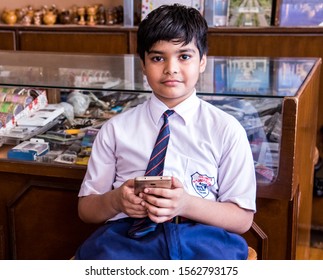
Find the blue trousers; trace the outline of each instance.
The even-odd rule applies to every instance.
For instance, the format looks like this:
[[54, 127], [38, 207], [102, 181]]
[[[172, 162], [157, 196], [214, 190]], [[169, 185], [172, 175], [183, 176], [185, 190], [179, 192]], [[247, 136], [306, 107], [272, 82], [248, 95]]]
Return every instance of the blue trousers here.
[[114, 221], [108, 222], [93, 233], [78, 249], [75, 255], [75, 259], [92, 260], [239, 260], [243, 260], [247, 259], [248, 253], [248, 247], [246, 242], [240, 235], [231, 233], [216, 227], [197, 223], [190, 221], [179, 224], [169, 222], [163, 223], [158, 225], [155, 231], [139, 239], [133, 239], [128, 236], [128, 232], [134, 221], [131, 217]]

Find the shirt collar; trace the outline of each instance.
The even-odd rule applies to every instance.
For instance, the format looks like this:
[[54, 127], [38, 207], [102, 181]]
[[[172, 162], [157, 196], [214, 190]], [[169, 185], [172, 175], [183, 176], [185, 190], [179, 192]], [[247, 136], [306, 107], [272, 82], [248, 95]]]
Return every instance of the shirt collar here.
[[191, 121], [194, 114], [198, 108], [200, 104], [200, 100], [197, 96], [195, 90], [192, 95], [182, 102], [175, 107], [173, 108], [169, 108], [162, 102], [153, 94], [151, 96], [149, 107], [151, 116], [153, 120], [153, 122], [157, 125], [160, 120], [162, 115], [167, 109], [171, 109], [175, 110], [175, 113], [181, 117], [186, 125]]

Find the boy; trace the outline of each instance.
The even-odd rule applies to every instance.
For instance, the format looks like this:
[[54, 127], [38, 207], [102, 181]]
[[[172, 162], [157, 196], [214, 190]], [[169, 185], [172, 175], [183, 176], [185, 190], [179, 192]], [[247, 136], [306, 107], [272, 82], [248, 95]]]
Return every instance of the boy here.
[[[197, 97], [195, 87], [200, 74], [205, 70], [207, 49], [207, 22], [196, 9], [175, 4], [162, 6], [151, 12], [140, 24], [138, 31], [138, 43], [137, 48], [141, 61], [143, 71], [153, 91], [150, 99], [138, 106], [114, 117], [105, 123], [96, 137], [88, 167], [79, 195], [79, 215], [83, 221], [94, 223], [106, 222], [77, 250], [76, 259], [247, 259], [248, 249], [245, 240], [239, 235], [247, 231], [251, 226], [255, 209], [256, 182], [252, 155], [245, 131], [236, 119]], [[172, 176], [172, 189], [146, 187], [139, 195], [134, 195], [134, 178], [144, 175], [158, 134], [163, 122], [162, 114], [169, 109], [168, 125], [170, 132], [163, 172], [158, 174]], [[133, 228], [137, 223], [146, 220], [153, 222], [151, 231], [141, 237], [135, 237]]]

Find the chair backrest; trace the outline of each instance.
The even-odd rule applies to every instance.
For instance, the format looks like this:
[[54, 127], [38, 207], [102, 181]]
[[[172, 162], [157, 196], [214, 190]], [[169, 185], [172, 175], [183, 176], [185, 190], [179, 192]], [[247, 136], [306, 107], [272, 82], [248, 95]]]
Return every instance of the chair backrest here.
[[248, 256], [247, 260], [257, 260], [257, 253], [252, 247], [248, 247]]

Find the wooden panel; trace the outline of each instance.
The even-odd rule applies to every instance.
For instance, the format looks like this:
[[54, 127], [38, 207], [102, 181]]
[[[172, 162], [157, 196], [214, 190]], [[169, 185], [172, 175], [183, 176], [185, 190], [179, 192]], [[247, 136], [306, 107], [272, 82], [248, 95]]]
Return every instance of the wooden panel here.
[[4, 228], [1, 224], [0, 227], [0, 260], [5, 258], [5, 243], [4, 232]]
[[16, 46], [15, 39], [15, 32], [13, 31], [0, 31], [0, 50], [15, 50], [15, 44]]
[[86, 225], [78, 218], [77, 209], [77, 196], [78, 190], [77, 186], [62, 187], [63, 184], [56, 184], [37, 182], [32, 182], [27, 184], [23, 192], [17, 195], [9, 205], [10, 225], [11, 254], [14, 259], [28, 260], [39, 259], [48, 260], [69, 259], [74, 255], [77, 248], [97, 227], [93, 225]]
[[[84, 177], [86, 170], [86, 166], [80, 165], [70, 165], [55, 163], [40, 163], [32, 161], [26, 161], [7, 159], [7, 152], [13, 147], [10, 145], [3, 145], [0, 149], [0, 179], [2, 174], [7, 174], [4, 172], [9, 172], [16, 175], [25, 174], [39, 176], [45, 176], [58, 178], [63, 179], [76, 179], [80, 180]], [[5, 182], [0, 180], [2, 183]]]
[[312, 225], [314, 229], [318, 229], [323, 231], [323, 197], [319, 197], [315, 196], [313, 198], [313, 204], [312, 221]]
[[2, 230], [2, 237], [4, 241], [5, 246], [2, 246], [3, 254], [2, 258], [6, 259], [10, 259], [9, 248], [9, 233], [7, 213], [7, 203], [13, 198], [15, 194], [21, 190], [21, 185], [23, 185], [25, 181], [24, 175], [20, 176], [16, 174], [12, 175], [5, 173], [0, 172], [0, 182], [1, 180], [0, 189], [0, 223], [3, 225]]
[[[291, 236], [293, 220], [289, 221], [291, 214], [291, 206], [294, 203], [287, 200], [265, 199], [257, 198], [257, 211], [255, 215], [255, 222], [268, 238], [268, 259], [273, 260], [278, 260], [291, 259], [292, 257], [291, 247], [292, 240]], [[252, 246], [254, 244], [249, 244]]]
[[125, 32], [106, 33], [86, 32], [44, 32], [20, 31], [20, 43], [19, 50], [30, 51], [41, 51], [64, 52], [82, 53], [103, 54], [124, 54], [128, 53], [128, 34]]
[[[297, 120], [297, 129], [295, 161], [295, 174], [299, 176], [300, 196], [299, 205], [297, 213], [298, 213], [297, 244], [306, 249], [304, 252], [304, 256], [309, 257], [310, 237], [313, 190], [313, 184], [316, 138], [316, 129], [318, 105], [319, 70], [309, 75], [314, 75], [311, 80], [309, 80], [303, 85], [305, 93], [299, 96]], [[306, 167], [306, 172], [304, 171], [304, 167]]]
[[[51, 175], [62, 173], [62, 177], [50, 177], [45, 170], [50, 170], [53, 168], [41, 168], [34, 165], [24, 165], [21, 163], [21, 167], [18, 167], [17, 173], [13, 172], [6, 172], [0, 171], [0, 226], [2, 226], [1, 237], [4, 243], [2, 246], [3, 253], [1, 253], [0, 258], [9, 259], [13, 258], [11, 254], [13, 250], [11, 244], [10, 231], [9, 222], [10, 220], [7, 214], [7, 207], [9, 203], [16, 200], [27, 186], [29, 186], [31, 180], [39, 180], [43, 182], [48, 182], [54, 186], [63, 188], [67, 186], [69, 191], [74, 190], [75, 195], [76, 195], [79, 189], [83, 176], [81, 176], [77, 179], [70, 179], [67, 177], [69, 169], [73, 174], [73, 170], [67, 167], [65, 176], [62, 168], [57, 170]], [[36, 205], [43, 205], [42, 208], [46, 208], [48, 201], [41, 199], [46, 196], [39, 196], [36, 202]], [[72, 196], [67, 193], [67, 200], [62, 198], [68, 205], [71, 204], [75, 205], [75, 196]], [[37, 209], [31, 204], [30, 209], [35, 217], [41, 215], [42, 210], [39, 213]], [[15, 166], [19, 166], [20, 164], [16, 162], [10, 164], [11, 170], [15, 170]], [[53, 209], [58, 213], [51, 215], [59, 215], [61, 209], [57, 208]], [[31, 172], [31, 174], [38, 174], [36, 175], [32, 175], [28, 174], [28, 171], [39, 170], [38, 172]], [[70, 221], [66, 221], [65, 225], [68, 227]], [[64, 192], [62, 191], [57, 191], [63, 196]], [[19, 212], [23, 215], [20, 219], [24, 219], [24, 213]], [[51, 221], [54, 225], [57, 221]], [[25, 214], [30, 215], [28, 211]], [[54, 250], [56, 245], [53, 244]], [[77, 209], [73, 209], [74, 213]], [[25, 172], [19, 172], [23, 170]], [[59, 201], [57, 205], [60, 205]], [[67, 217], [71, 217], [68, 214]]]
[[283, 105], [282, 120], [282, 128], [283, 132], [281, 137], [280, 152], [279, 162], [279, 166], [284, 168], [279, 168], [277, 178], [272, 184], [268, 185], [259, 184], [257, 191], [257, 197], [267, 198], [272, 199], [285, 199], [289, 200], [292, 199], [298, 185], [296, 180], [294, 182], [294, 168], [295, 146], [290, 143], [294, 143], [296, 138], [296, 129], [297, 101], [295, 98], [284, 99]]
[[[265, 56], [278, 57], [282, 56], [289, 57], [323, 57], [323, 50], [321, 47], [323, 43], [323, 34], [320, 36], [312, 36], [284, 34], [247, 34], [243, 33], [237, 34], [222, 34], [210, 33], [208, 37], [209, 43], [209, 55], [231, 56], [229, 55], [238, 56]], [[277, 42], [279, 42], [279, 47], [277, 47]]]
[[136, 54], [137, 52], [137, 35], [136, 31], [130, 31], [129, 36], [130, 36], [129, 39], [129, 53], [132, 54]]

